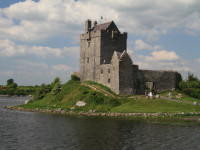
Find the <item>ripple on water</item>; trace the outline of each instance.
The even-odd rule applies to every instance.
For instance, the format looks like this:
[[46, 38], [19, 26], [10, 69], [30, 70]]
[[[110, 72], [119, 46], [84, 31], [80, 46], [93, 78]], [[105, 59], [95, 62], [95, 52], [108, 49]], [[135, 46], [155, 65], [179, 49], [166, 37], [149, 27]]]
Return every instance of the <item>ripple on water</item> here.
[[107, 150], [111, 149], [118, 150], [126, 150], [130, 149], [141, 150], [147, 150], [151, 149], [155, 150], [172, 149], [188, 149], [193, 150], [199, 149], [200, 130], [200, 126], [182, 126], [162, 125], [150, 123], [140, 122], [132, 120], [105, 118], [98, 117], [96, 118], [90, 117], [73, 117], [40, 113], [25, 112], [3, 109], [2, 107], [6, 105], [13, 105], [22, 104], [27, 98], [0, 98], [0, 141], [1, 149], [41, 149], [46, 150], [53, 149], [66, 150], [64, 149], [75, 150], [94, 150], [98, 149], [103, 150], [103, 149]]

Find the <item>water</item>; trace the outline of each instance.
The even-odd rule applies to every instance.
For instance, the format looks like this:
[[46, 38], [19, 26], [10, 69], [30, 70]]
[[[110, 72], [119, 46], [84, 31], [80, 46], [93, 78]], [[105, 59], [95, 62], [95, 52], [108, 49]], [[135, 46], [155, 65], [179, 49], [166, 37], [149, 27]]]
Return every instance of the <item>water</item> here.
[[196, 125], [190, 126], [159, 125], [159, 124], [139, 122], [134, 120], [105, 118], [73, 117], [41, 113], [26, 112], [9, 110], [1, 108], [6, 105], [13, 105], [22, 104], [28, 98], [0, 98], [0, 149], [3, 150], [41, 150], [134, 150], [168, 150], [166, 149], [175, 150], [196, 150], [200, 149], [200, 126]]

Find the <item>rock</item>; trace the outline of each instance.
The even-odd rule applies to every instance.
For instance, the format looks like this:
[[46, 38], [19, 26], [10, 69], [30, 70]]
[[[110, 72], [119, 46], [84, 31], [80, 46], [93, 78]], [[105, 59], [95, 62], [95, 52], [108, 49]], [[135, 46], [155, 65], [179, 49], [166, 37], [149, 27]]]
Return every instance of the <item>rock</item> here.
[[62, 110], [62, 108], [59, 108], [54, 111], [61, 112]]
[[195, 100], [194, 105], [198, 105], [198, 102], [196, 101]]
[[156, 98], [160, 98], [160, 95], [156, 95]]
[[23, 103], [26, 104], [30, 101], [28, 100], [27, 100]]
[[81, 107], [86, 105], [87, 104], [83, 101], [79, 101], [76, 103], [76, 107], [77, 106]]
[[73, 110], [76, 108], [74, 107], [69, 108], [72, 110]]
[[90, 110], [89, 109], [88, 113], [92, 113], [94, 111]]
[[61, 113], [62, 114], [66, 113], [66, 111], [64, 110], [62, 110]]

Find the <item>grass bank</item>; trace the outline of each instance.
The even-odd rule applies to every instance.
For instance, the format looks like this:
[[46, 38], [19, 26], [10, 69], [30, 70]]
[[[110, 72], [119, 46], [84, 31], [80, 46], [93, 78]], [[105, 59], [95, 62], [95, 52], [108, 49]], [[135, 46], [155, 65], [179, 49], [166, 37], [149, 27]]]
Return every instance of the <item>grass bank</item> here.
[[[67, 112], [86, 112], [91, 111], [97, 113], [159, 113], [181, 113], [200, 112], [200, 106], [196, 106], [191, 104], [187, 104], [183, 103], [170, 101], [163, 99], [147, 99], [143, 96], [137, 96], [136, 100], [135, 96], [129, 97], [118, 96], [107, 88], [101, 85], [97, 84], [93, 82], [88, 82], [81, 83], [76, 79], [72, 79], [65, 83], [62, 87], [61, 91], [56, 94], [52, 94], [52, 92], [46, 93], [43, 99], [37, 100], [33, 100], [26, 104], [15, 107], [22, 107], [26, 109], [44, 109], [48, 110], [61, 108], [63, 110]], [[76, 106], [76, 101], [83, 101], [87, 103], [85, 106], [81, 107]], [[197, 101], [199, 100], [187, 97], [182, 97], [182, 101]], [[164, 96], [167, 93], [163, 93]]]

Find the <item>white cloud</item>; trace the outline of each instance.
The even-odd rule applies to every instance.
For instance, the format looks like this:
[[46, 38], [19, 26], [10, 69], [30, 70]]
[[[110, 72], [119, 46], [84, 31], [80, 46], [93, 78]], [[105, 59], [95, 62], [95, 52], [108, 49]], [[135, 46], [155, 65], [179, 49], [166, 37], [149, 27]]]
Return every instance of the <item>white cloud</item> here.
[[163, 50], [161, 51], [156, 51], [152, 52], [153, 59], [155, 59], [161, 61], [172, 61], [180, 59], [179, 58], [179, 56], [173, 51], [167, 52], [169, 51]]
[[159, 34], [166, 34], [169, 29], [182, 27], [190, 31], [200, 31], [199, 25], [200, 0], [192, 0], [188, 1], [184, 0], [174, 0], [169, 2], [157, 0], [146, 1], [136, 0], [132, 1], [128, 0], [120, 1], [122, 0], [107, 0], [106, 2], [97, 0], [81, 0], [77, 1], [71, 0], [55, 0], [57, 1], [42, 0], [35, 2], [31, 0], [26, 0], [26, 1], [14, 4], [9, 7], [4, 9], [0, 9], [0, 38], [10, 38], [22, 41], [40, 41], [56, 35], [62, 35], [66, 37], [70, 37], [71, 42], [73, 42], [75, 38], [77, 42], [77, 35], [83, 31], [84, 21], [88, 18], [99, 21], [99, 17], [103, 14], [109, 20], [114, 20], [121, 29], [130, 33], [145, 36], [150, 40], [156, 40]]
[[170, 51], [163, 50], [159, 51], [154, 51], [150, 54], [152, 54], [152, 56], [146, 56], [143, 58], [147, 61], [151, 61], [149, 62], [156, 61], [154, 62], [160, 61], [158, 62], [167, 61], [176, 61], [180, 59], [180, 58], [174, 51]]
[[70, 66], [62, 64], [57, 64], [59, 65], [53, 65], [52, 68], [53, 69], [56, 71], [62, 71], [66, 72], [67, 71], [72, 70], [72, 68]]
[[143, 40], [139, 39], [137, 40], [135, 40], [135, 50], [158, 50], [162, 48], [162, 47], [158, 45], [152, 46], [144, 42]]
[[63, 55], [67, 56], [71, 56], [75, 58], [79, 58], [79, 55], [80, 47], [64, 47], [62, 50]]
[[186, 77], [188, 72], [194, 72], [195, 75], [200, 74], [199, 67], [195, 62], [197, 61], [195, 60], [186, 60], [182, 58], [177, 59], [179, 60], [168, 61], [164, 61], [156, 59], [149, 59], [148, 60], [149, 56], [137, 55], [138, 54], [134, 55], [133, 59], [135, 63], [133, 64], [137, 64], [141, 70], [167, 70], [176, 71], [180, 72], [183, 76], [184, 78]]
[[[15, 68], [12, 72], [14, 76], [15, 74], [15, 79], [19, 80], [20, 81], [19, 83], [23, 85], [36, 84], [40, 85], [40, 84], [44, 83], [48, 84], [52, 82], [55, 77], [60, 77], [62, 81], [66, 82], [68, 78], [69, 79], [71, 72], [72, 72], [78, 69], [77, 68], [73, 68], [70, 66], [63, 64], [58, 64], [50, 65], [45, 62], [36, 62], [25, 60], [17, 60], [15, 64], [12, 66]], [[0, 74], [1, 76], [1, 71]], [[4, 74], [6, 73], [5, 71]]]
[[0, 57], [12, 57], [20, 55], [25, 55], [23, 56], [30, 55], [34, 55], [38, 57], [42, 57], [43, 58], [51, 56], [51, 57], [55, 57], [60, 58], [66, 56], [70, 56], [75, 58], [79, 58], [79, 47], [70, 47], [58, 48], [54, 48], [38, 46], [32, 46], [32, 47], [24, 45], [17, 45], [13, 42], [7, 39], [8, 40], [0, 40]]
[[187, 22], [186, 27], [187, 28], [186, 31], [191, 34], [195, 34], [193, 35], [197, 34], [198, 31], [200, 31], [200, 25], [199, 27], [200, 21], [200, 15], [199, 17], [200, 14], [196, 12], [194, 13], [189, 17]]
[[[79, 41], [79, 34], [84, 32], [84, 21], [87, 19], [97, 20], [99, 23], [99, 18], [101, 15], [106, 17], [107, 21], [114, 20], [121, 32], [128, 32], [131, 36], [129, 37], [140, 37], [141, 39], [136, 40], [134, 46], [128, 50], [134, 57], [133, 62], [138, 63], [140, 68], [151, 69], [175, 69], [183, 71], [198, 69], [194, 64], [200, 62], [199, 58], [195, 61], [182, 64], [183, 60], [174, 51], [162, 50], [162, 47], [158, 45], [152, 45], [145, 41], [141, 40], [146, 38], [150, 41], [154, 41], [158, 39], [160, 34], [167, 34], [171, 29], [183, 30], [190, 34], [197, 34], [200, 30], [200, 0], [179, 0], [167, 1], [153, 0], [149, 1], [133, 0], [109, 0], [105, 1], [95, 0], [80, 0], [76, 1], [72, 0], [41, 0], [37, 2], [30, 0], [26, 0], [26, 1], [14, 4], [7, 8], [1, 9], [0, 7], [0, 58], [4, 57], [27, 56], [36, 56], [37, 59], [49, 57], [62, 58], [66, 57], [67, 58], [72, 57], [78, 59], [79, 57], [79, 46], [68, 47], [68, 44], [78, 45]], [[18, 65], [19, 70], [18, 73], [22, 75], [27, 73], [27, 77], [33, 77], [36, 79], [43, 78], [43, 80], [47, 75], [54, 76], [61, 71], [63, 78], [65, 75], [63, 70], [70, 71], [70, 66], [55, 64], [52, 66], [45, 62], [41, 63], [37, 63], [24, 61], [20, 63], [21, 69]], [[57, 37], [65, 38], [66, 42], [66, 47], [60, 48], [54, 48], [42, 46], [27, 46], [30, 45], [34, 45], [34, 42], [41, 43], [49, 38], [52, 40]], [[138, 54], [133, 53], [132, 49], [137, 50], [150, 50], [152, 51], [150, 56], [145, 56], [135, 57]], [[24, 44], [18, 45], [19, 41]], [[32, 75], [32, 70], [36, 72]]]
[[11, 42], [13, 41], [7, 40], [0, 40], [0, 56], [11, 57], [15, 55], [16, 53], [16, 48], [14, 47], [16, 47], [15, 43]]
[[200, 58], [198, 58], [194, 60], [196, 61], [195, 62], [200, 64]]
[[27, 70], [32, 70], [37, 68], [39, 70], [44, 69], [48, 69], [48, 64], [44, 62], [35, 62], [24, 60], [19, 60], [18, 62], [20, 65], [19, 64], [17, 68], [23, 70], [21, 69], [25, 70], [29, 71]]
[[0, 76], [10, 76], [14, 75], [14, 72], [9, 70], [10, 71], [0, 71]]
[[57, 48], [53, 48], [38, 46], [40, 47], [35, 46], [30, 48], [27, 50], [27, 53], [36, 55], [37, 56], [41, 57], [45, 57], [49, 55], [50, 56], [54, 56], [59, 58], [59, 56], [60, 58], [62, 54], [62, 50]]

